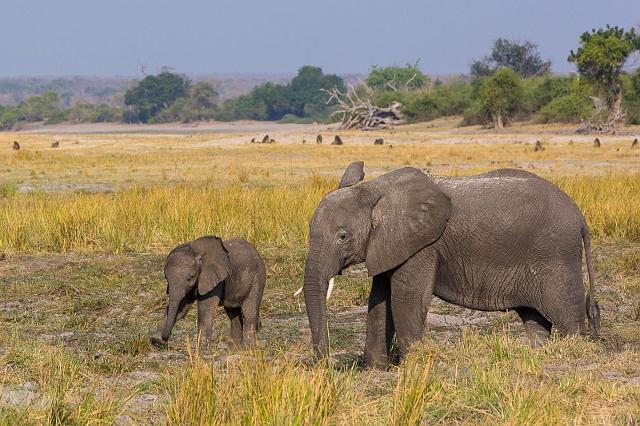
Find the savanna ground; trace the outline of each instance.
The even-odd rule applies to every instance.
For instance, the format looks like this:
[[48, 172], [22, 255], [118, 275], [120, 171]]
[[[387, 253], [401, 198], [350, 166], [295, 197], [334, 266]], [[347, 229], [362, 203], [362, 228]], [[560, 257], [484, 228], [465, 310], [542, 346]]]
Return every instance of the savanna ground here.
[[[263, 137], [247, 125], [225, 132], [164, 129], [165, 133], [70, 133], [68, 128], [40, 133], [0, 133], [0, 290], [0, 424], [418, 424], [638, 424], [640, 417], [640, 151], [629, 148], [634, 136], [601, 137], [602, 148], [593, 148], [593, 136], [574, 136], [567, 127], [520, 126], [498, 133], [476, 128], [458, 128], [449, 120], [377, 132], [341, 132], [345, 146], [328, 145], [336, 131], [319, 125], [269, 128], [277, 144], [250, 144], [249, 139]], [[538, 350], [526, 346], [522, 328], [513, 312], [488, 313], [471, 311], [437, 301], [432, 306], [427, 334], [404, 363], [385, 372], [365, 370], [361, 364], [369, 282], [363, 267], [355, 267], [339, 278], [329, 306], [332, 362], [316, 365], [310, 362], [310, 337], [302, 299], [291, 297], [302, 281], [308, 219], [322, 195], [334, 188], [344, 167], [353, 160], [364, 160], [367, 179], [406, 164], [437, 174], [465, 175], [501, 167], [518, 167], [547, 177], [569, 192], [585, 213], [593, 235], [598, 297], [602, 310], [602, 340], [557, 337]], [[168, 348], [156, 349], [146, 340], [161, 318], [166, 297], [162, 271], [165, 254], [177, 244], [204, 234], [246, 238], [255, 244], [267, 263], [268, 273], [258, 350], [240, 353], [227, 345], [228, 320], [221, 311], [216, 324], [218, 335], [210, 351], [200, 354], [195, 350], [195, 312], [177, 324]], [[533, 153], [534, 141], [541, 140], [546, 150]], [[383, 147], [371, 144], [377, 136], [386, 139]], [[317, 133], [323, 133], [325, 144], [315, 145]], [[10, 148], [15, 139], [23, 146], [19, 152]], [[625, 132], [637, 135], [640, 129], [628, 128]]]

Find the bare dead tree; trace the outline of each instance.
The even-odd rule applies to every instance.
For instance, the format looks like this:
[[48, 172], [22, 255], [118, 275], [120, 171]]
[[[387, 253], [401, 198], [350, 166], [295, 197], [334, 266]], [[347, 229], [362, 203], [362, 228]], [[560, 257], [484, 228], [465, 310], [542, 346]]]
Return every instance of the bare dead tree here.
[[[337, 109], [332, 115], [340, 116], [342, 129], [353, 129], [355, 128], [365, 130], [388, 128], [394, 125], [403, 124], [405, 120], [401, 110], [402, 105], [398, 102], [392, 103], [389, 107], [385, 108], [377, 106], [372, 102], [368, 96], [361, 96], [353, 86], [349, 85], [346, 92], [342, 92], [336, 87], [330, 90], [320, 89], [329, 96], [327, 104], [334, 102], [338, 105]], [[360, 83], [367, 93], [371, 93], [371, 91], [364, 83]]]
[[583, 121], [576, 131], [576, 133], [589, 133], [610, 134], [614, 134], [618, 123], [627, 115], [617, 101], [611, 110], [607, 104], [602, 98], [594, 96], [590, 97], [595, 111], [589, 118]]

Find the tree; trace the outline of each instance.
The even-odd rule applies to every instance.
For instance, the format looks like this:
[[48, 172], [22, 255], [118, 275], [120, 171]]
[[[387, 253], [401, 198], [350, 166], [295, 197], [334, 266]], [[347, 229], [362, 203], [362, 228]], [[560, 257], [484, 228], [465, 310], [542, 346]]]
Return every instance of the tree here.
[[490, 56], [485, 57], [472, 63], [470, 71], [473, 76], [487, 76], [504, 67], [512, 69], [521, 76], [525, 78], [537, 75], [539, 76], [548, 74], [550, 72], [551, 62], [543, 60], [538, 49], [538, 45], [529, 41], [521, 42], [499, 38], [494, 42]]
[[333, 106], [327, 104], [327, 97], [323, 91], [336, 87], [340, 90], [344, 90], [344, 82], [339, 76], [331, 74], [323, 74], [321, 67], [303, 66], [289, 84], [283, 85], [279, 84], [267, 83], [254, 88], [250, 93], [233, 100], [225, 102], [223, 109], [219, 116], [223, 119], [240, 119], [279, 120], [289, 114], [299, 118], [306, 117], [319, 121], [327, 120], [331, 113]]
[[178, 74], [165, 71], [157, 75], [150, 75], [146, 77], [134, 87], [128, 90], [125, 94], [125, 104], [131, 108], [127, 117], [129, 121], [147, 122], [158, 113], [172, 104], [178, 99], [187, 96], [189, 85], [188, 79]]
[[418, 66], [418, 61], [414, 64], [408, 64], [403, 67], [393, 66], [383, 67], [373, 66], [370, 71], [365, 83], [372, 89], [377, 90], [408, 91], [413, 90], [423, 87], [428, 81], [428, 77], [424, 75]]
[[493, 75], [485, 80], [480, 89], [478, 101], [482, 112], [490, 118], [495, 128], [502, 128], [509, 123], [522, 104], [523, 91], [520, 79], [517, 73], [513, 70], [509, 68], [502, 68]]
[[342, 78], [334, 74], [324, 74], [321, 68], [307, 65], [300, 68], [296, 77], [292, 79], [290, 86], [292, 93], [291, 113], [303, 118], [312, 111], [315, 116], [328, 115], [326, 101], [326, 96], [323, 90], [327, 90], [335, 87], [339, 90], [344, 90], [345, 86]]
[[219, 95], [212, 84], [207, 81], [200, 81], [191, 87], [190, 91], [189, 96], [193, 101], [194, 106], [198, 109], [202, 110], [215, 108], [216, 106]]
[[608, 27], [583, 33], [580, 37], [580, 46], [577, 51], [571, 51], [567, 61], [576, 64], [578, 73], [594, 86], [601, 95], [593, 100], [596, 107], [605, 105], [609, 112], [607, 119], [598, 118], [599, 123], [587, 123], [593, 130], [612, 131], [615, 127], [617, 121], [623, 117], [622, 106], [623, 95], [621, 75], [627, 60], [632, 54], [640, 49], [640, 35], [636, 34], [635, 30], [625, 31], [622, 27]]
[[19, 107], [20, 114], [23, 121], [38, 121], [46, 119], [57, 109], [57, 105], [60, 103], [60, 98], [58, 94], [52, 91], [48, 91], [39, 96], [34, 96], [29, 98], [22, 104]]

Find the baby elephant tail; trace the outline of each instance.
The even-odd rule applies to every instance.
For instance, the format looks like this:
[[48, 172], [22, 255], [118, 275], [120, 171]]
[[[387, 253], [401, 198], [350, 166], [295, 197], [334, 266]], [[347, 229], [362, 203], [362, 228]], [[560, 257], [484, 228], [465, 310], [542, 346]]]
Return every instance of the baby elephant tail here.
[[598, 330], [600, 326], [600, 308], [595, 298], [595, 279], [593, 267], [590, 243], [590, 233], [585, 223], [581, 229], [584, 247], [589, 283], [589, 289], [586, 301], [586, 312], [590, 328], [592, 339], [598, 339]]

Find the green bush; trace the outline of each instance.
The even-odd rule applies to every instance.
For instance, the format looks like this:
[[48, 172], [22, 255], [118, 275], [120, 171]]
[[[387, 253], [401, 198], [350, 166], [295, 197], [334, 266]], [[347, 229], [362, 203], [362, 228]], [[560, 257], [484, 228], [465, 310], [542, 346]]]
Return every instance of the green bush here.
[[117, 122], [122, 120], [122, 109], [120, 108], [102, 104], [98, 105], [95, 105], [82, 102], [78, 102], [66, 110], [66, 120], [77, 123], [92, 123]]
[[623, 76], [623, 90], [624, 94], [623, 103], [623, 109], [627, 114], [626, 118], [628, 124], [635, 125], [640, 124], [640, 70], [637, 70], [634, 74]]
[[385, 90], [402, 91], [407, 91], [419, 89], [425, 85], [429, 80], [418, 67], [418, 63], [413, 64], [408, 64], [403, 67], [393, 66], [381, 67], [373, 65], [366, 80], [367, 85], [374, 90], [387, 91]]
[[461, 115], [472, 103], [472, 88], [467, 80], [460, 78], [453, 78], [445, 83], [437, 85], [431, 90], [431, 96], [434, 101], [438, 105], [438, 109], [441, 116]]
[[575, 78], [571, 77], [557, 76], [548, 76], [544, 77], [534, 77], [523, 80], [523, 98], [522, 113], [528, 116], [537, 112], [556, 98], [570, 94], [572, 90], [572, 85]]
[[68, 111], [66, 110], [60, 109], [56, 109], [50, 113], [44, 124], [47, 125], [58, 124], [66, 121], [68, 116]]
[[578, 94], [573, 93], [559, 97], [553, 100], [548, 104], [542, 108], [540, 112], [539, 121], [545, 123], [553, 122], [576, 123], [589, 117], [594, 111], [589, 99]]
[[407, 96], [406, 103], [403, 108], [403, 111], [409, 120], [414, 121], [429, 121], [441, 116], [440, 110], [437, 102], [428, 93], [420, 92], [422, 93], [417, 93], [412, 96]]
[[491, 120], [491, 118], [487, 111], [484, 108], [482, 104], [479, 100], [476, 100], [468, 107], [464, 111], [463, 116], [463, 120], [461, 125], [465, 126], [472, 125], [480, 125], [485, 124]]
[[502, 68], [489, 77], [483, 82], [478, 95], [477, 102], [483, 116], [490, 117], [490, 121], [494, 127], [501, 128], [508, 125], [521, 108], [523, 100], [523, 92], [521, 80], [517, 73], [510, 68]]

